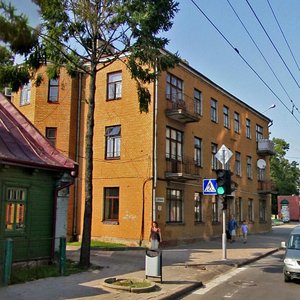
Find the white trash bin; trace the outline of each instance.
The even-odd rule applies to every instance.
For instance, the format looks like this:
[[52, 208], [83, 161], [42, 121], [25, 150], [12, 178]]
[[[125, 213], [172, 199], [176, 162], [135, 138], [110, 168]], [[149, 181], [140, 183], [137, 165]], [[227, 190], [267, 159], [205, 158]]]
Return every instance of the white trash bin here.
[[145, 271], [146, 279], [149, 277], [155, 277], [160, 278], [161, 283], [162, 281], [162, 251], [158, 250], [146, 250], [145, 261]]

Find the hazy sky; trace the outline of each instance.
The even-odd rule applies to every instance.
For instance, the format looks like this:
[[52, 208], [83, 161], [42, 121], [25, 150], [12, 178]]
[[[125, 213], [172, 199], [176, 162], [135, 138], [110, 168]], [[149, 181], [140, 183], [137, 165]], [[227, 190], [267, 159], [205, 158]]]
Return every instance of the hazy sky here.
[[[275, 137], [283, 139], [290, 144], [290, 149], [287, 154], [288, 159], [300, 162], [300, 72], [299, 68], [300, 62], [300, 0], [179, 0], [180, 6], [180, 12], [175, 16], [173, 28], [165, 35], [171, 40], [167, 48], [170, 52], [178, 52], [180, 56], [188, 61], [191, 66], [223, 88], [262, 113], [274, 103], [276, 107], [265, 112], [266, 116], [273, 120], [273, 124], [270, 128], [271, 138]], [[14, 0], [10, 1], [32, 20], [38, 23], [38, 17], [31, 0]]]

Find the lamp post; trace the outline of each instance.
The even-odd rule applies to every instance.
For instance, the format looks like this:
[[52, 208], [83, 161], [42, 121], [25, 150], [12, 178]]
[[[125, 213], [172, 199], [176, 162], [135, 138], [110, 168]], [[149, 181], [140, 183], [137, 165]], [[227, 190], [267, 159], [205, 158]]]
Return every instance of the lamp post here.
[[271, 109], [275, 108], [276, 106], [277, 105], [273, 104], [270, 106], [264, 111], [261, 113], [264, 113]]

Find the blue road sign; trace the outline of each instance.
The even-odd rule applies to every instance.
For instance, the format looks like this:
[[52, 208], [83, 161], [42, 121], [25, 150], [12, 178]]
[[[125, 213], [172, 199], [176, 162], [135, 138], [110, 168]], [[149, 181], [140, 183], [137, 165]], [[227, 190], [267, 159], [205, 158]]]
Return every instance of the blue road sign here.
[[203, 195], [217, 195], [217, 183], [216, 179], [204, 179], [203, 182]]

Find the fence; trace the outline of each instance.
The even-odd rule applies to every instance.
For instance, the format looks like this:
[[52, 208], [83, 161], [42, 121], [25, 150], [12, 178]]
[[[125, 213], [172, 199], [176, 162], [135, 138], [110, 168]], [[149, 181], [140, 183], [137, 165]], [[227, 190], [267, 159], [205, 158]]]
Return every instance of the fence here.
[[[0, 271], [1, 281], [0, 281], [2, 285], [7, 285], [11, 282], [11, 278], [13, 270], [13, 265], [18, 264], [24, 264], [26, 267], [35, 263], [37, 264], [43, 261], [51, 261], [55, 259], [58, 261], [59, 274], [64, 275], [65, 271], [66, 255], [66, 238], [64, 237], [58, 238], [60, 239], [50, 238], [25, 240], [21, 240], [9, 238], [0, 241], [1, 248], [0, 253]], [[54, 248], [55, 241], [59, 242], [59, 250], [56, 257], [55, 255]]]

